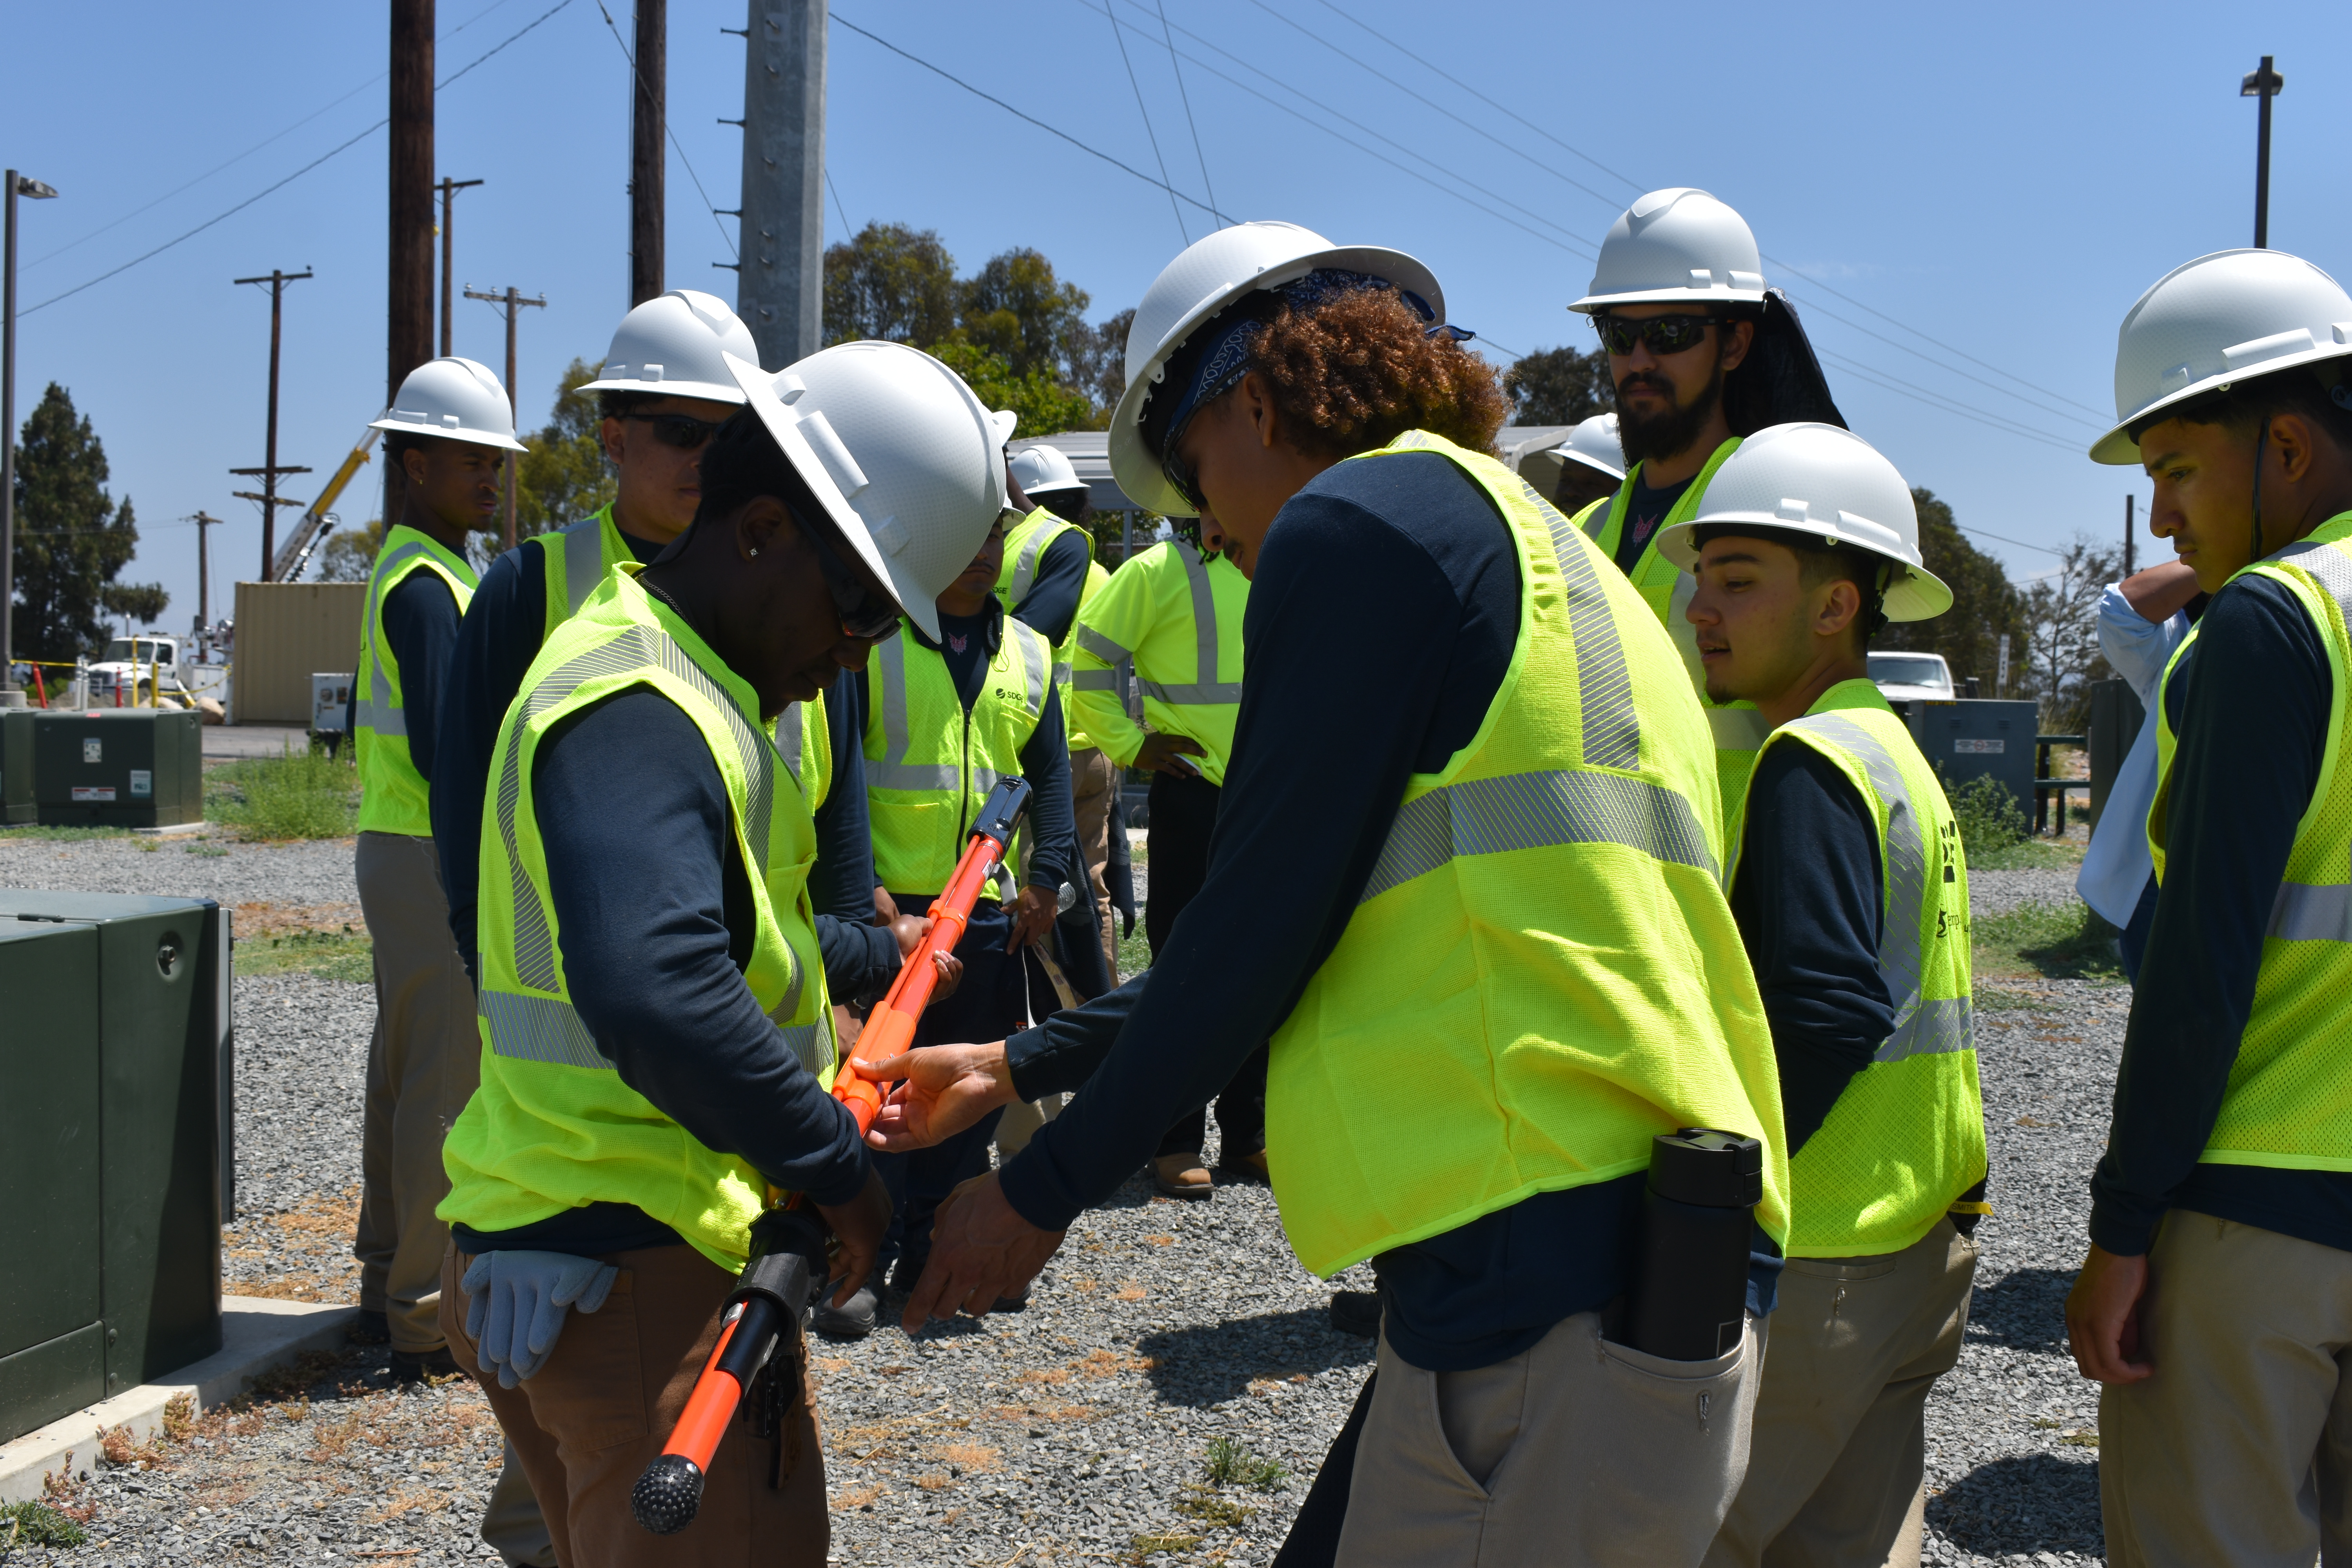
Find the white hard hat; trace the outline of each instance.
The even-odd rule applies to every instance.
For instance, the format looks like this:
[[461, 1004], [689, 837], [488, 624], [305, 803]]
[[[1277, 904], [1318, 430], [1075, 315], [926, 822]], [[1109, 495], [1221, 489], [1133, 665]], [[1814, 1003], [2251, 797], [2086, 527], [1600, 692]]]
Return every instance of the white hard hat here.
[[2174, 269], [2143, 293], [2120, 327], [2114, 377], [2117, 425], [2094, 445], [2089, 455], [2097, 462], [2127, 466], [2140, 461], [2138, 446], [2127, 428], [2165, 408], [2252, 378], [2352, 353], [2352, 297], [2320, 268], [2287, 253], [2268, 249], [2234, 249], [2205, 256]]
[[1603, 242], [1588, 293], [1568, 309], [1591, 314], [1621, 305], [1681, 302], [1760, 304], [1766, 291], [1759, 249], [1751, 229], [1737, 212], [1705, 191], [1674, 187], [1642, 195], [1613, 223]]
[[745, 401], [725, 363], [729, 354], [756, 363], [759, 351], [748, 328], [726, 303], [709, 293], [677, 288], [631, 309], [614, 334], [600, 377], [578, 391], [633, 393], [710, 400], [740, 405]]
[[1748, 437], [1708, 481], [1698, 518], [1661, 530], [1656, 542], [1661, 554], [1685, 570], [1696, 570], [1700, 554], [1693, 532], [1703, 526], [1740, 525], [1795, 535], [1790, 543], [1852, 547], [1896, 563], [1884, 594], [1883, 614], [1893, 622], [1922, 621], [1946, 612], [1952, 603], [1951, 590], [1922, 564], [1916, 509], [1909, 488], [1891, 462], [1856, 435], [1826, 424], [1801, 423], [1770, 426]]
[[1552, 449], [1561, 459], [1579, 462], [1622, 482], [1626, 475], [1618, 424], [1618, 415], [1612, 411], [1590, 417], [1574, 427], [1567, 440]]
[[1042, 444], [1029, 447], [1011, 455], [1012, 475], [1023, 491], [1034, 498], [1042, 493], [1087, 488], [1076, 474], [1067, 456], [1057, 447]]
[[990, 413], [952, 369], [928, 354], [899, 342], [857, 342], [824, 349], [771, 376], [750, 361], [728, 353], [725, 364], [785, 456], [857, 554], [887, 586], [900, 608], [929, 637], [939, 637], [935, 599], [970, 566], [1005, 502], [1004, 462]]
[[464, 357], [446, 356], [421, 364], [404, 377], [393, 405], [371, 428], [491, 446], [520, 453], [529, 449], [516, 440], [512, 407], [496, 375], [485, 365]]
[[1015, 411], [1008, 409], [1000, 409], [990, 412], [989, 420], [1000, 449], [1013, 438], [1018, 425], [1019, 416]]
[[1136, 309], [1125, 347], [1126, 389], [1111, 418], [1108, 449], [1113, 476], [1125, 494], [1147, 510], [1189, 517], [1195, 509], [1164, 479], [1158, 456], [1150, 451], [1140, 431], [1147, 401], [1161, 382], [1167, 363], [1196, 326], [1251, 292], [1292, 282], [1320, 268], [1363, 273], [1391, 283], [1442, 321], [1445, 318], [1442, 289], [1425, 266], [1407, 254], [1381, 247], [1339, 247], [1303, 226], [1260, 220], [1223, 228], [1189, 246], [1162, 270]]

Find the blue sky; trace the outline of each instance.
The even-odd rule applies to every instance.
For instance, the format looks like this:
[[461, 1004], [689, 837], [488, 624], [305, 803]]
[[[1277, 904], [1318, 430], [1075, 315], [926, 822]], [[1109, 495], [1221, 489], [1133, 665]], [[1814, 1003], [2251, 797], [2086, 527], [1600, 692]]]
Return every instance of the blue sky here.
[[[2114, 331], [2137, 293], [2181, 260], [2251, 241], [2255, 110], [2235, 89], [2267, 51], [2289, 82], [2276, 110], [2271, 242], [2352, 277], [2352, 223], [2337, 127], [2352, 97], [2352, 22], [2334, 5], [1633, 6], [1369, 0], [1165, 0], [1172, 62], [1156, 0], [835, 0], [835, 13], [1107, 153], [1238, 218], [1276, 217], [1420, 255], [1445, 283], [1452, 318], [1515, 352], [1591, 339], [1566, 311], [1614, 214], [1643, 188], [1697, 184], [1740, 208], [1805, 315], [1848, 420], [2023, 577], [2077, 530], [2113, 539], [2136, 476], [2082, 457], [2110, 406]], [[92, 418], [143, 531], [131, 578], [163, 582], [177, 626], [194, 610], [196, 509], [230, 520], [214, 537], [215, 584], [255, 574], [259, 519], [225, 470], [263, 460], [267, 293], [229, 280], [279, 267], [319, 273], [288, 292], [279, 460], [331, 470], [383, 401], [385, 132], [380, 132], [187, 241], [24, 319], [17, 372], [19, 419], [55, 379]], [[384, 115], [385, 7], [257, 3], [226, 9], [142, 4], [24, 9], [0, 58], [0, 157], [64, 193], [21, 209], [19, 309], [37, 306], [254, 196]], [[597, 0], [571, 0], [438, 95], [440, 171], [488, 183], [457, 198], [457, 281], [547, 295], [522, 322], [522, 422], [542, 423], [562, 364], [599, 353], [626, 304], [627, 64]], [[1093, 297], [1097, 320], [1132, 303], [1184, 240], [1167, 194], [837, 26], [830, 45], [827, 236], [876, 218], [936, 228], [967, 271], [1000, 249], [1034, 245]], [[733, 296], [733, 223], [709, 211], [737, 205], [741, 92], [743, 5], [671, 0], [668, 281]], [[535, 22], [557, 0], [440, 0], [442, 78]], [[503, 329], [490, 306], [460, 301], [457, 350], [499, 366]], [[348, 520], [373, 514], [372, 479], [339, 509]], [[633, 26], [625, 5], [603, 0], [622, 38]]]

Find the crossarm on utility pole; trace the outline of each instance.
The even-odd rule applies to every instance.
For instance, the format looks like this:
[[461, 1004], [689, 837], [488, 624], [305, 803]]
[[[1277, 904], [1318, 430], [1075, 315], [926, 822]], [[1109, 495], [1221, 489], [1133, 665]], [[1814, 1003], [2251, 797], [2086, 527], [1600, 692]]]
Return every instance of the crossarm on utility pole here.
[[[545, 307], [544, 295], [525, 299], [512, 285], [500, 291], [465, 290], [466, 298], [490, 302], [503, 310], [506, 329], [505, 383], [517, 429], [520, 428], [519, 396], [516, 386], [518, 369], [517, 322], [520, 307]], [[509, 453], [505, 463], [505, 516], [503, 527], [503, 548], [510, 550], [517, 544], [519, 455]]]

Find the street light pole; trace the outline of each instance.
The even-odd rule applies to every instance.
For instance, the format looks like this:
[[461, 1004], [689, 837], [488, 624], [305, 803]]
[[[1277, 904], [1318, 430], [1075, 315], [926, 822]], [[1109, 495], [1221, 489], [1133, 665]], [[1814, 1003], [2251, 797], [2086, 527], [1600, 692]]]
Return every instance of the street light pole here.
[[14, 382], [16, 350], [16, 218], [18, 195], [37, 199], [54, 198], [58, 192], [9, 168], [0, 177], [5, 194], [5, 237], [0, 237], [0, 273], [5, 276], [0, 283], [0, 708], [22, 708], [26, 700], [14, 678], [13, 642], [14, 488], [16, 429], [14, 416]]
[[[503, 291], [465, 290], [466, 298], [488, 301], [503, 310], [506, 325], [505, 382], [515, 423], [520, 431], [519, 397], [516, 388], [518, 371], [517, 322], [520, 307], [545, 307], [544, 295], [530, 299], [520, 297], [519, 289], [509, 284]], [[518, 471], [520, 454], [509, 452], [504, 455], [505, 517], [503, 531], [503, 548], [509, 551], [516, 546], [519, 522], [518, 498]]]
[[2284, 77], [2273, 68], [2273, 57], [2263, 56], [2257, 71], [2242, 78], [2242, 97], [2259, 98], [2258, 142], [2254, 235], [2253, 247], [2266, 249], [2273, 99], [2284, 90]]

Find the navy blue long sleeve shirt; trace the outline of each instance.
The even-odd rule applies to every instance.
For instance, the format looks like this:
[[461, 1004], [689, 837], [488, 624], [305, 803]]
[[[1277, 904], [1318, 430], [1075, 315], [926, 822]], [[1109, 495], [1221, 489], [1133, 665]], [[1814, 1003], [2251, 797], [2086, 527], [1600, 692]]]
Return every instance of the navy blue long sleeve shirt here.
[[2108, 1146], [2092, 1178], [2091, 1240], [2109, 1253], [2144, 1255], [2167, 1209], [2187, 1209], [2352, 1251], [2352, 1173], [2201, 1163], [2252, 1006], [2264, 933], [2299, 825], [2315, 794], [2330, 736], [2332, 686], [2326, 650], [2291, 592], [2263, 575], [2240, 576], [2215, 596], [2164, 690], [2165, 712], [2179, 739], [2170, 776], [2166, 868], [2131, 1012], [2116, 1090]]
[[[455, 658], [442, 706], [433, 794], [433, 823], [453, 932], [469, 973], [477, 973], [479, 840], [491, 763], [503, 720], [543, 641], [547, 594], [544, 548], [520, 548], [505, 553], [486, 571], [457, 634]], [[847, 710], [848, 677], [845, 671], [827, 701], [828, 731], [835, 761], [833, 786], [814, 816], [820, 854], [809, 885], [829, 983], [836, 995], [853, 995], [869, 987], [875, 973], [894, 973], [898, 955], [887, 934], [870, 925], [874, 883], [861, 746]], [[623, 532], [635, 559], [649, 563], [667, 546]], [[616, 804], [633, 820], [636, 808], [617, 796], [605, 804], [608, 820]]]
[[[1024, 1095], [1086, 1083], [1086, 1090], [1002, 1173], [1005, 1196], [1030, 1223], [1056, 1230], [1107, 1196], [1150, 1154], [1166, 1125], [1218, 1093], [1255, 1042], [1274, 1034], [1341, 936], [1385, 842], [1410, 773], [1436, 771], [1475, 735], [1507, 670], [1518, 631], [1517, 562], [1507, 527], [1483, 491], [1433, 452], [1337, 465], [1285, 505], [1265, 541], [1244, 624], [1251, 662], [1205, 883], [1151, 972], [1007, 1045]], [[1433, 1371], [1488, 1365], [1526, 1350], [1565, 1316], [1601, 1306], [1621, 1292], [1643, 1179], [1639, 1175], [1542, 1194], [1375, 1259], [1388, 1309], [1385, 1329], [1401, 1355]], [[1299, 748], [1309, 744], [1346, 761], [1340, 768], [1299, 768]]]
[[1895, 1026], [1894, 1005], [1880, 973], [1877, 956], [1883, 930], [1883, 871], [1874, 816], [1848, 777], [1817, 749], [1793, 740], [1766, 748], [1749, 786], [1742, 847], [1729, 901], [1755, 973], [1774, 1042], [1789, 1152], [1792, 1157], [1821, 1125], [1848, 1083], [1869, 1064]]
[[381, 613], [383, 635], [399, 668], [404, 715], [407, 716], [411, 763], [430, 786], [435, 779], [436, 717], [444, 709], [452, 682], [461, 629], [460, 615], [446, 582], [436, 571], [419, 570], [411, 573], [383, 598]]
[[1042, 553], [1029, 594], [1010, 611], [1013, 616], [1040, 633], [1057, 647], [1067, 639], [1083, 595], [1091, 552], [1082, 533], [1060, 531]]

